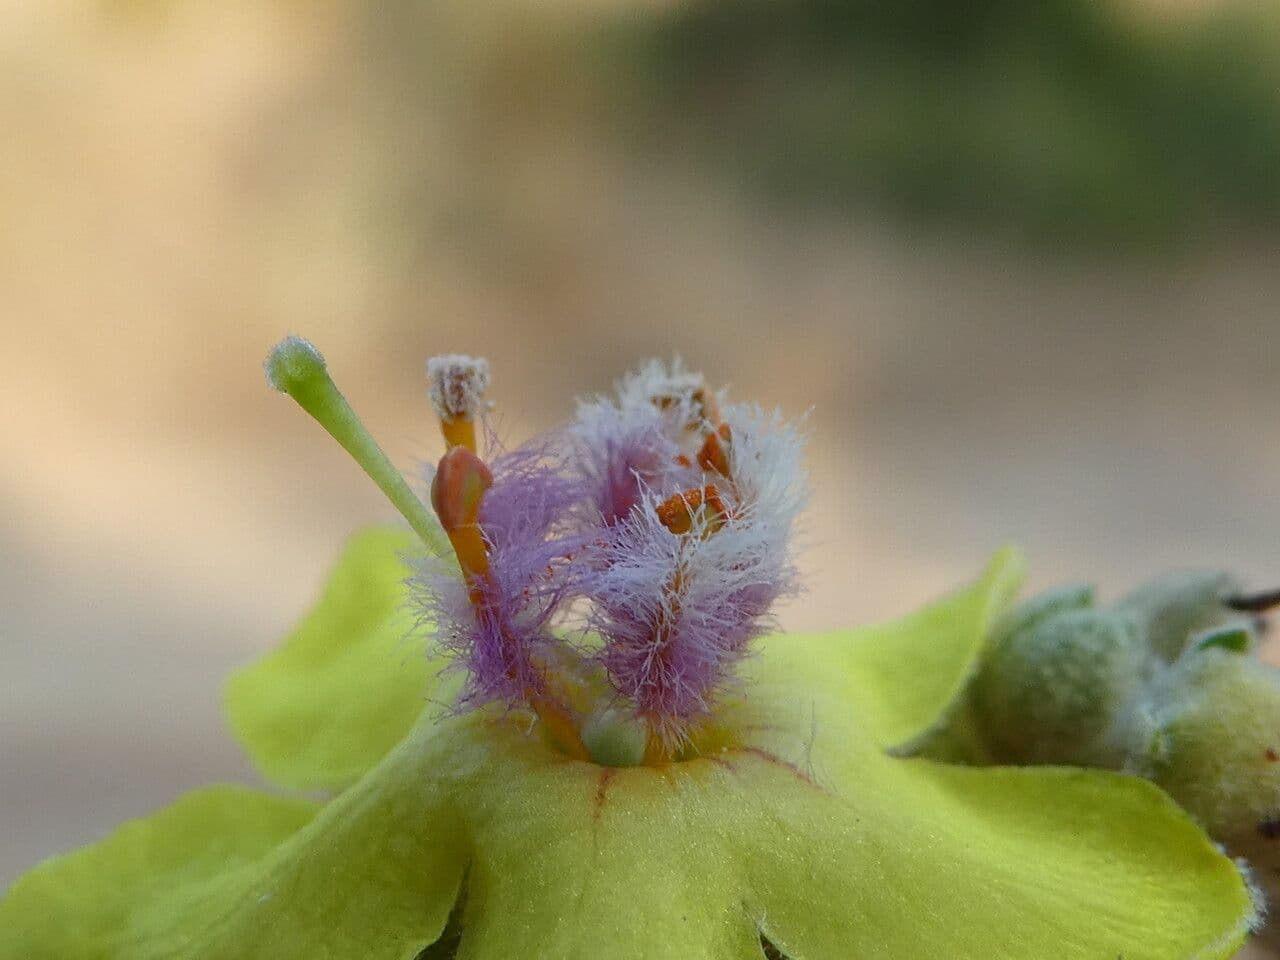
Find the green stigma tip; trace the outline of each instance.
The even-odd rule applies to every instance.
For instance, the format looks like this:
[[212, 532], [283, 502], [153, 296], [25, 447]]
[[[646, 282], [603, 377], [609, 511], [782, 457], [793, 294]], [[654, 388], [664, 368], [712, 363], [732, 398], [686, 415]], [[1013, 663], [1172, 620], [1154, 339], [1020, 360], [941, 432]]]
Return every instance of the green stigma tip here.
[[275, 389], [290, 396], [328, 432], [353, 458], [382, 491], [433, 553], [441, 557], [452, 550], [437, 520], [416, 496], [358, 418], [329, 375], [324, 357], [314, 345], [302, 337], [289, 336], [274, 347], [263, 362], [268, 381]]
[[273, 388], [282, 393], [290, 394], [307, 382], [314, 382], [315, 378], [327, 376], [325, 359], [316, 347], [306, 339], [298, 336], [289, 336], [274, 347], [263, 362], [268, 382]]

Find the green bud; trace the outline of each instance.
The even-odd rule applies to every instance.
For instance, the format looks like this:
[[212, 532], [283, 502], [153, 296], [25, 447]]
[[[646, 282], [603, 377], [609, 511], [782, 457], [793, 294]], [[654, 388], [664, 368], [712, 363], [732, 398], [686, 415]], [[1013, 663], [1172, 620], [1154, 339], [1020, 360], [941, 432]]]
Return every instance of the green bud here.
[[[998, 759], [1007, 762], [1118, 766], [1122, 758], [1113, 753], [1108, 736], [1115, 716], [1139, 694], [1147, 672], [1149, 658], [1143, 640], [1130, 617], [1108, 611], [1081, 607], [1077, 604], [1045, 615], [1016, 618], [1026, 624], [995, 641], [972, 690], [975, 714]], [[1042, 597], [1037, 604], [1041, 609], [1048, 604]]]
[[1255, 837], [1280, 844], [1280, 687], [1280, 670], [1221, 646], [1191, 651], [1153, 686], [1149, 709], [1152, 731], [1145, 754], [1134, 757], [1136, 772], [1149, 776], [1198, 819], [1211, 834], [1235, 847], [1238, 840]]
[[1114, 609], [1133, 616], [1143, 632], [1151, 651], [1166, 662], [1174, 662], [1187, 646], [1188, 637], [1196, 632], [1218, 624], [1225, 614], [1224, 597], [1235, 588], [1235, 581], [1229, 574], [1218, 571], [1186, 571], [1167, 574], [1140, 587], [1116, 603]]
[[[1245, 859], [1263, 902], [1280, 900], [1280, 671], [1232, 648], [1231, 634], [1244, 633], [1252, 644], [1254, 632], [1242, 626], [1197, 637], [1186, 654], [1156, 682], [1149, 713], [1151, 722], [1146, 755], [1138, 757], [1134, 767], [1158, 783], [1235, 856]], [[1280, 932], [1273, 923], [1264, 930], [1258, 942], [1280, 950]]]
[[997, 644], [1009, 636], [1027, 629], [1051, 616], [1067, 611], [1092, 607], [1094, 602], [1094, 587], [1089, 584], [1072, 584], [1045, 591], [1019, 604], [1003, 618], [993, 632]]

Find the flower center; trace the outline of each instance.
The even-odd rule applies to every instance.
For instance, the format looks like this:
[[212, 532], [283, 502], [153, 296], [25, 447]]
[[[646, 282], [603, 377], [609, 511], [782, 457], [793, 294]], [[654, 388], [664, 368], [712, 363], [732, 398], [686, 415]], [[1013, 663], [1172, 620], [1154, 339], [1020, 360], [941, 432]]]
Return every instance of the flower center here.
[[675, 364], [650, 363], [620, 384], [616, 399], [581, 400], [574, 424], [511, 450], [486, 437], [482, 459], [475, 422], [487, 411], [488, 363], [462, 354], [437, 357], [427, 363], [429, 394], [447, 446], [431, 481], [430, 510], [416, 497], [337, 390], [317, 349], [299, 338], [288, 338], [266, 360], [268, 379], [321, 423], [371, 476], [440, 562], [426, 562], [413, 579], [424, 618], [436, 624], [436, 647], [467, 673], [457, 709], [495, 702], [534, 718], [544, 740], [570, 757], [609, 766], [667, 765], [730, 742], [716, 731], [716, 703], [753, 639], [763, 632], [771, 603], [794, 586], [788, 536], [803, 497], [798, 436], [777, 417], [724, 401], [701, 377]]

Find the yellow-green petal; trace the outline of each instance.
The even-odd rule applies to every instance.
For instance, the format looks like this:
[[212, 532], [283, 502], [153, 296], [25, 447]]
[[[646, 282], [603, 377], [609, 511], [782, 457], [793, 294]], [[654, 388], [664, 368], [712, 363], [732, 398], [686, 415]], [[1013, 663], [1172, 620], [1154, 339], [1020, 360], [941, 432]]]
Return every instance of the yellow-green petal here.
[[[867, 764], [832, 782], [796, 783], [776, 802], [783, 828], [749, 860], [751, 885], [769, 938], [789, 956], [814, 960], [849, 957], [924, 960], [1041, 960], [1091, 960], [1121, 956], [1129, 960], [1207, 960], [1232, 956], [1247, 934], [1254, 907], [1237, 870], [1163, 793], [1143, 781], [1106, 773], [1068, 769], [958, 768], [910, 759], [876, 768]], [[823, 835], [822, 855], [814, 857], [811, 837]]]
[[466, 837], [448, 791], [427, 784], [432, 726], [427, 724], [422, 739], [407, 741], [361, 782], [321, 809], [307, 801], [274, 798], [236, 787], [195, 793], [169, 810], [126, 826], [106, 841], [44, 865], [22, 878], [0, 908], [0, 960], [315, 960], [319, 957], [367, 960], [411, 960], [441, 935], [457, 896], [466, 862]]
[[824, 634], [772, 638], [772, 645], [800, 647], [808, 654], [822, 657], [832, 672], [827, 682], [845, 684], [843, 695], [856, 704], [860, 726], [886, 748], [905, 748], [939, 725], [960, 698], [979, 661], [987, 634], [995, 620], [1008, 609], [1023, 578], [1024, 563], [1018, 551], [1007, 547], [996, 555], [976, 582], [901, 619], [877, 626]]
[[763, 929], [780, 948], [806, 960], [851, 956], [951, 960], [997, 956], [1020, 960], [1125, 956], [1129, 960], [1228, 958], [1245, 937], [1255, 906], [1237, 869], [1169, 798], [1139, 778], [1066, 769], [964, 768], [889, 756], [839, 673], [840, 647], [818, 653], [775, 642], [754, 661], [752, 697], [740, 703], [733, 723], [753, 732], [759, 766], [771, 772], [778, 829], [750, 861], [757, 907], [767, 919]]
[[403, 558], [416, 543], [408, 533], [393, 529], [369, 529], [354, 536], [339, 559], [316, 606], [279, 648], [232, 675], [226, 686], [226, 708], [231, 728], [263, 774], [278, 784], [299, 789], [338, 789], [353, 783], [379, 761], [407, 733], [438, 686], [438, 667], [427, 663], [426, 638], [408, 608], [404, 582], [411, 573]]
[[[113, 929], [104, 949], [46, 955], [73, 960], [317, 960], [411, 960], [441, 933], [466, 877], [461, 960], [504, 960], [523, 956], [578, 960], [761, 960], [761, 932], [796, 960], [1110, 960], [1226, 960], [1243, 939], [1254, 908], [1238, 870], [1169, 799], [1139, 779], [1069, 770], [968, 769], [894, 757], [884, 748], [944, 712], [973, 655], [968, 649], [1009, 593], [1008, 563], [997, 563], [975, 587], [899, 625], [810, 643], [775, 636], [749, 663], [743, 694], [723, 710], [722, 750], [666, 767], [605, 768], [571, 759], [528, 730], [520, 715], [488, 710], [437, 721], [427, 712], [400, 745], [306, 825], [209, 884], [136, 890], [140, 904], [123, 915], [132, 942]], [[907, 681], [904, 706], [895, 703], [882, 651], [866, 653], [872, 640], [925, 656], [932, 679]], [[75, 914], [78, 902], [47, 903], [46, 929]]]
[[[189, 910], [199, 931], [199, 960], [411, 960], [442, 935], [465, 871], [467, 836], [448, 792], [430, 784], [435, 726], [427, 722], [419, 738], [408, 738], [363, 780], [327, 804], [311, 822], [264, 857], [232, 897], [197, 903]], [[161, 955], [147, 956], [138, 960], [161, 960]]]
[[221, 786], [194, 791], [156, 814], [124, 824], [99, 843], [46, 861], [20, 878], [0, 901], [0, 960], [114, 960], [190, 956], [190, 933], [201, 921], [188, 905], [239, 887], [242, 877], [254, 870], [254, 865], [310, 820], [318, 806], [308, 801], [273, 797], [241, 787]]
[[[1135, 779], [1096, 773], [955, 768], [888, 755], [883, 747], [929, 726], [963, 683], [987, 626], [1007, 601], [1018, 568], [1005, 556], [972, 587], [896, 625], [810, 643], [776, 636], [750, 662], [743, 695], [724, 712], [728, 749], [667, 768], [610, 769], [572, 760], [525, 732], [515, 717], [482, 713], [435, 723], [429, 718], [369, 776], [336, 803], [419, 805], [379, 835], [376, 818], [336, 843], [334, 854], [358, 873], [396, 848], [412, 863], [465, 836], [465, 848], [442, 860], [443, 891], [469, 863], [461, 960], [502, 960], [514, 956], [640, 960], [760, 960], [760, 931], [798, 960], [959, 960], [1126, 957], [1136, 960], [1225, 959], [1243, 938], [1254, 907], [1236, 867], [1162, 793]], [[916, 654], [934, 669], [906, 683], [905, 704], [895, 703], [893, 686], [905, 673], [885, 672], [887, 648]], [[382, 947], [365, 951], [366, 960], [402, 960]]]
[[572, 960], [762, 960], [757, 921], [745, 904], [734, 849], [743, 824], [727, 817], [730, 805], [746, 809], [750, 801], [731, 771], [704, 762], [661, 775], [648, 768], [607, 769], [572, 761], [548, 760], [514, 737], [499, 746], [499, 759], [466, 784], [469, 829], [475, 839], [459, 960], [507, 960], [512, 957], [549, 957]]

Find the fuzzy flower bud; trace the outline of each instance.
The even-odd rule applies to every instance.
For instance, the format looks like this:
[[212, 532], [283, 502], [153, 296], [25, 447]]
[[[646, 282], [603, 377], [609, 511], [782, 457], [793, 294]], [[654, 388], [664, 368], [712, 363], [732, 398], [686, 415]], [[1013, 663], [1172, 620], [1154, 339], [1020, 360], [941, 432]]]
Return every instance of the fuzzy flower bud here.
[[1225, 605], [1234, 580], [1220, 571], [1166, 574], [1132, 592], [1108, 608], [1094, 608], [1089, 587], [1070, 587], [1035, 598], [1018, 608], [994, 636], [982, 670], [972, 689], [980, 725], [1002, 759], [1015, 762], [1077, 763], [1110, 766], [1124, 766], [1133, 743], [1136, 708], [1149, 687], [1184, 650], [1216, 647], [1240, 651], [1252, 647], [1252, 627]]
[[1280, 847], [1280, 670], [1218, 645], [1190, 651], [1157, 683], [1143, 705], [1146, 725], [1144, 742], [1135, 743], [1131, 768], [1158, 783], [1220, 840], [1249, 839], [1264, 847]]
[[1132, 592], [1109, 609], [1092, 608], [1088, 589], [1070, 588], [1025, 603], [992, 638], [990, 651], [970, 694], [974, 714], [994, 758], [1000, 762], [1067, 763], [1116, 768], [1148, 778], [1163, 788], [1234, 854], [1249, 858], [1263, 887], [1274, 896], [1280, 888], [1280, 671], [1255, 659], [1257, 617], [1280, 599], [1280, 593], [1232, 594], [1233, 580], [1223, 573], [1183, 573], [1164, 576]]
[[1137, 629], [1129, 617], [1096, 608], [1069, 608], [1083, 597], [1072, 592], [1038, 601], [1039, 617], [1024, 611], [1021, 623], [994, 645], [974, 686], [974, 700], [984, 731], [1004, 759], [1015, 762], [1116, 765], [1104, 740], [1117, 711], [1137, 694], [1142, 685], [1147, 652]]

